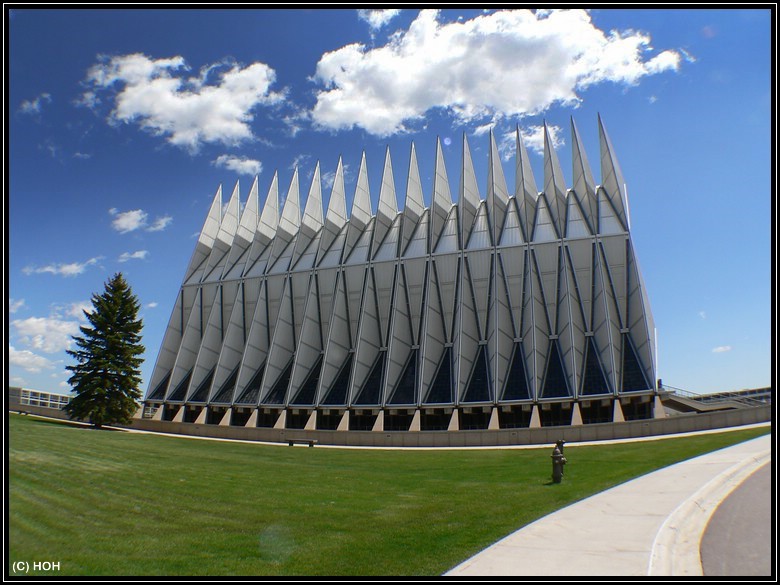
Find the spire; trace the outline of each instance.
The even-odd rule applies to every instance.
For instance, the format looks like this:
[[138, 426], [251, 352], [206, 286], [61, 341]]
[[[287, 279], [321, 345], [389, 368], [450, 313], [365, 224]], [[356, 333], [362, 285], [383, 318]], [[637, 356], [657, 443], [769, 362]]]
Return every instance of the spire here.
[[558, 237], [562, 237], [565, 231], [566, 203], [566, 189], [562, 171], [550, 137], [548, 128], [545, 121], [544, 128], [544, 192], [548, 203], [549, 209]]
[[525, 241], [531, 241], [533, 232], [538, 195], [538, 191], [532, 171], [528, 154], [519, 131], [519, 127], [516, 127], [516, 172], [515, 195], [520, 215], [520, 220], [524, 235]]
[[[253, 242], [258, 222], [258, 179], [255, 177], [237, 229], [223, 274], [223, 278], [235, 265]], [[238, 270], [243, 271], [244, 260]]]
[[497, 245], [499, 241], [504, 222], [509, 198], [502, 166], [498, 150], [492, 130], [490, 132], [490, 143], [487, 198], [490, 221], [492, 224], [492, 239], [493, 245]]
[[263, 248], [272, 240], [276, 233], [279, 222], [279, 201], [278, 178], [278, 173], [275, 172], [267, 194], [262, 213], [259, 220], [255, 239], [261, 243]]
[[407, 189], [404, 210], [404, 216], [402, 228], [402, 238], [401, 247], [402, 253], [406, 248], [425, 210], [421, 182], [419, 174], [418, 165], [414, 143], [412, 143], [411, 148], [409, 171], [407, 183]]
[[380, 193], [373, 238], [372, 254], [376, 251], [384, 239], [396, 215], [398, 214], [397, 201], [394, 184], [390, 151], [388, 146], [386, 153]]
[[286, 198], [279, 223], [273, 243], [273, 247], [268, 265], [272, 266], [284, 251], [287, 246], [299, 230], [300, 224], [300, 210], [298, 170], [296, 166]]
[[365, 151], [362, 154], [354, 198], [347, 231], [347, 240], [346, 238], [344, 257], [351, 252], [363, 232], [368, 225], [371, 219], [371, 208], [369, 187]]
[[200, 233], [198, 239], [196, 246], [185, 274], [183, 282], [187, 281], [201, 264], [208, 258], [217, 236], [221, 220], [222, 198], [222, 186], [220, 185], [216, 192]]
[[431, 237], [431, 250], [435, 249], [437, 243], [441, 234], [452, 206], [452, 202], [447, 174], [440, 140], [437, 136], [436, 155], [436, 161], [434, 182], [431, 209], [430, 229]]
[[322, 192], [321, 185], [320, 166], [318, 161], [314, 173], [296, 242], [291, 265], [294, 265], [300, 257], [304, 253], [323, 225]]
[[330, 196], [327, 213], [325, 218], [323, 234], [320, 244], [321, 254], [324, 254], [330, 247], [347, 222], [343, 164], [340, 156], [339, 158]]
[[596, 233], [598, 218], [597, 198], [595, 188], [595, 183], [589, 163], [573, 118], [571, 118], [572, 150], [573, 174], [573, 189], [585, 212], [585, 219], [591, 229], [591, 233]]
[[466, 134], [464, 132], [463, 137], [463, 154], [461, 172], [461, 178], [459, 198], [459, 205], [461, 217], [461, 247], [465, 248], [481, 201], [476, 180]]
[[625, 185], [622, 173], [614, 153], [613, 147], [604, 127], [602, 119], [598, 115], [600, 143], [601, 169], [602, 187], [613, 207], [625, 230], [628, 228], [625, 203]]

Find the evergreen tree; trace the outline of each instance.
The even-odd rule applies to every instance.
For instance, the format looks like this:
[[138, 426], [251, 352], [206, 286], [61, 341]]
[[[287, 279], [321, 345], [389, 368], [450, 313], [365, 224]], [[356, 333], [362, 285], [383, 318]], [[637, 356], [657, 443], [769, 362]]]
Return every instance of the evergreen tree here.
[[77, 394], [65, 408], [71, 419], [90, 421], [97, 429], [105, 424], [128, 423], [136, 411], [141, 394], [138, 388], [141, 381], [139, 368], [143, 361], [140, 356], [145, 350], [141, 342], [142, 321], [136, 317], [141, 305], [120, 272], [105, 283], [105, 290], [102, 295], [93, 294], [92, 299], [93, 308], [91, 312], [83, 311], [91, 326], [80, 326], [82, 335], [73, 337], [78, 349], [66, 351], [79, 363], [65, 368], [74, 374], [67, 380]]

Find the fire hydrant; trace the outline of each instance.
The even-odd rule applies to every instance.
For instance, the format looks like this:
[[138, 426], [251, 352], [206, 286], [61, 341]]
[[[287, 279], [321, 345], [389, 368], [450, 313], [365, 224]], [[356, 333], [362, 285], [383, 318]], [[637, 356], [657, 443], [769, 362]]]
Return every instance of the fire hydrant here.
[[560, 483], [562, 479], [563, 475], [563, 466], [568, 462], [557, 445], [556, 445], [551, 456], [553, 469], [552, 470], [552, 479], [553, 483]]

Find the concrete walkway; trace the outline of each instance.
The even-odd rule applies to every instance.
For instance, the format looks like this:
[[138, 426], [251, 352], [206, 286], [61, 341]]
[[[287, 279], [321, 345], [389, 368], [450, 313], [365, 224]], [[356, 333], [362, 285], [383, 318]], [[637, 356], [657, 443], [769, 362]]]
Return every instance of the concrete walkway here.
[[751, 474], [771, 460], [771, 434], [670, 466], [632, 480], [569, 506], [526, 526], [447, 572], [448, 576], [496, 577], [501, 576], [675, 576], [703, 576], [700, 551], [702, 538], [710, 518], [721, 502]]

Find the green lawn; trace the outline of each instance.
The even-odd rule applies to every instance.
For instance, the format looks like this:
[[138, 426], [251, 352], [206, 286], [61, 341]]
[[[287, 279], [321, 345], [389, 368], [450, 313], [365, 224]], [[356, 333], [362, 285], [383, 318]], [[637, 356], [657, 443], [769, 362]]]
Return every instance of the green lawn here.
[[110, 431], [96, 431], [56, 422], [9, 414], [9, 575], [14, 561], [61, 563], [56, 575], [140, 576], [145, 575], [269, 576], [284, 575], [438, 575], [511, 532], [556, 509], [649, 471], [769, 432], [769, 427], [637, 443], [567, 448], [566, 476], [562, 484], [551, 484], [551, 446], [530, 450], [357, 450], [276, 446], [208, 441]]

